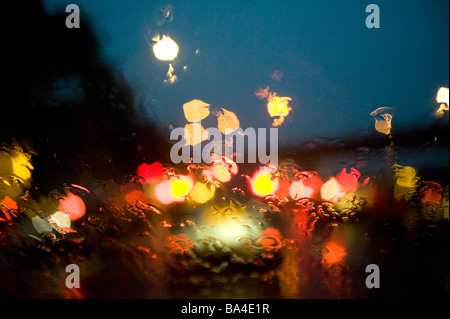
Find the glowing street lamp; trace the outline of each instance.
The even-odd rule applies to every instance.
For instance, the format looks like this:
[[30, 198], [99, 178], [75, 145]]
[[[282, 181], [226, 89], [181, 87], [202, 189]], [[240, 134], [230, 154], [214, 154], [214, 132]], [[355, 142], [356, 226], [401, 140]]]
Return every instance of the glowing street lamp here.
[[444, 113], [444, 111], [448, 111], [449, 109], [449, 89], [444, 87], [441, 87], [438, 92], [436, 97], [436, 101], [441, 104], [440, 105], [439, 109], [436, 112], [436, 114], [442, 116]]
[[449, 104], [449, 89], [444, 87], [441, 87], [438, 91], [436, 99], [437, 102], [443, 104], [445, 104], [441, 106], [447, 110], [448, 110]]
[[175, 41], [173, 41], [170, 37], [162, 36], [164, 37], [160, 40], [155, 44], [154, 43], [153, 50], [155, 55], [159, 60], [166, 61], [170, 61], [176, 58], [177, 55], [179, 50], [178, 46]]

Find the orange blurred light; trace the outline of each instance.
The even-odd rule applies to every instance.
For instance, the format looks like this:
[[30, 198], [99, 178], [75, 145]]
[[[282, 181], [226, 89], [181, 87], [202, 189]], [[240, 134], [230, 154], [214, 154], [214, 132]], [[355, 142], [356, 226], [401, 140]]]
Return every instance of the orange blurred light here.
[[58, 208], [63, 213], [67, 214], [72, 221], [76, 220], [84, 216], [86, 211], [86, 207], [84, 202], [80, 197], [73, 194], [69, 192], [67, 196], [60, 200], [60, 202]]
[[18, 207], [16, 202], [8, 196], [5, 196], [3, 200], [0, 203], [4, 205], [6, 207], [11, 210], [18, 210]]
[[128, 183], [120, 186], [120, 191], [123, 196], [124, 199], [129, 203], [133, 204], [137, 201], [141, 201], [143, 204], [148, 203], [148, 199], [147, 198], [143, 192], [140, 185], [133, 182]]
[[346, 255], [345, 247], [342, 246], [332, 241], [331, 241], [323, 248], [325, 248], [325, 252], [323, 254], [323, 261], [327, 263], [328, 264], [335, 264], [341, 262], [342, 260]]
[[193, 181], [191, 177], [182, 175], [177, 175], [170, 180], [162, 182], [155, 187], [155, 193], [158, 200], [163, 204], [170, 204], [176, 202], [182, 202], [189, 193], [193, 187]]
[[129, 192], [124, 195], [125, 200], [129, 203], [135, 203], [136, 201], [140, 201], [147, 204], [148, 200], [144, 193], [140, 190], [134, 190]]
[[280, 249], [283, 245], [281, 232], [278, 229], [270, 227], [268, 229], [262, 230], [259, 237], [258, 244], [262, 246], [266, 251], [271, 251]]
[[440, 204], [442, 199], [442, 192], [443, 190], [439, 183], [428, 181], [424, 181], [423, 184], [425, 184], [425, 189], [422, 194], [422, 203], [431, 202], [438, 204]]
[[251, 189], [254, 195], [260, 197], [264, 197], [272, 194], [276, 192], [279, 186], [279, 182], [278, 177], [273, 178], [272, 179], [273, 175], [267, 172], [262, 171], [258, 171], [250, 180]]

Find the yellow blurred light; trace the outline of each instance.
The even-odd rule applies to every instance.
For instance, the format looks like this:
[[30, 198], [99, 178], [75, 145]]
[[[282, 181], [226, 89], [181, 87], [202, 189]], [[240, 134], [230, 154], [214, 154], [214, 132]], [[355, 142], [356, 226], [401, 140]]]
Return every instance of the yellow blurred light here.
[[187, 176], [179, 175], [168, 181], [165, 181], [159, 184], [155, 188], [155, 193], [158, 200], [163, 204], [170, 204], [176, 202], [182, 202], [189, 193], [193, 187], [193, 181], [191, 177]]
[[444, 115], [443, 114], [445, 110], [448, 111], [449, 109], [449, 89], [444, 87], [441, 87], [438, 91], [436, 98], [436, 102], [441, 103], [439, 108], [436, 112], [436, 114], [440, 115]]
[[340, 198], [346, 194], [346, 192], [342, 190], [342, 187], [334, 177], [331, 177], [330, 180], [323, 184], [320, 191], [322, 199], [326, 201], [336, 202], [340, 200]]
[[273, 96], [269, 101], [267, 105], [267, 108], [269, 113], [271, 117], [279, 116], [286, 117], [291, 109], [288, 106], [289, 101], [293, 100], [292, 99], [288, 97], [279, 97]]
[[449, 88], [441, 87], [438, 91], [437, 95], [436, 100], [438, 103], [443, 103], [447, 104], [447, 109], [448, 111], [449, 99]]
[[172, 188], [172, 194], [173, 194], [175, 198], [180, 198], [187, 195], [189, 191], [192, 187], [192, 180], [186, 177], [183, 177], [183, 179], [174, 179], [171, 184]]
[[168, 61], [175, 59], [177, 55], [179, 50], [178, 46], [175, 41], [173, 41], [170, 37], [162, 36], [164, 37], [153, 46], [153, 50], [155, 55], [159, 60]]
[[23, 180], [27, 180], [31, 177], [31, 173], [29, 168], [26, 166], [22, 164], [17, 164], [13, 162], [13, 174], [19, 177]]
[[186, 142], [186, 145], [190, 145], [194, 146], [194, 145], [198, 144], [207, 139], [207, 134], [205, 134], [206, 131], [200, 123], [201, 122], [193, 122], [195, 123], [186, 124], [184, 130], [184, 138]]
[[178, 77], [174, 74], [174, 68], [171, 63], [170, 65], [169, 63], [169, 68], [167, 73], [166, 74], [166, 78], [163, 82], [164, 85], [171, 85], [175, 83], [178, 79]]
[[25, 181], [31, 178], [32, 174], [31, 175], [31, 170], [33, 170], [33, 167], [31, 163], [30, 156], [19, 149], [14, 152], [14, 153], [9, 156], [11, 156], [12, 168], [13, 169], [12, 174], [24, 181]]
[[276, 177], [272, 179], [272, 175], [269, 173], [263, 172], [259, 172], [254, 175], [250, 182], [251, 184], [252, 191], [256, 196], [263, 197], [273, 194], [278, 189], [279, 183], [278, 178]]
[[70, 228], [71, 224], [71, 220], [69, 215], [65, 213], [60, 211], [57, 211], [48, 217], [48, 222], [49, 220], [50, 224], [54, 224], [59, 227], [64, 228]]
[[224, 242], [226, 243], [229, 242], [237, 242], [239, 238], [245, 236], [246, 234], [246, 229], [240, 224], [234, 221], [227, 221], [217, 225], [215, 229], [215, 233], [216, 233], [218, 238]]
[[226, 164], [217, 164], [216, 166], [215, 164], [212, 170], [212, 176], [216, 178], [218, 180], [222, 182], [229, 182], [227, 181], [231, 180], [231, 176], [232, 176]]
[[259, 99], [267, 99], [267, 108], [268, 112], [271, 117], [279, 117], [275, 119], [274, 118], [272, 126], [275, 127], [281, 126], [285, 118], [289, 113], [291, 109], [288, 104], [293, 100], [289, 97], [277, 97], [275, 92], [270, 92], [268, 86], [264, 89], [260, 88], [255, 94]]
[[215, 192], [215, 188], [212, 186], [208, 187], [207, 185], [203, 183], [197, 182], [190, 193], [190, 196], [195, 202], [200, 203], [204, 203], [208, 201], [214, 196]]
[[223, 157], [222, 159], [214, 161], [212, 166], [207, 168], [203, 171], [203, 175], [210, 179], [212, 178], [216, 179], [221, 182], [225, 183], [231, 181], [232, 175], [236, 175], [238, 172], [238, 168], [237, 164], [233, 161], [226, 157]]
[[191, 101], [184, 104], [183, 105], [183, 109], [186, 120], [190, 122], [200, 121], [209, 116], [210, 113], [209, 104], [197, 99], [195, 99]]
[[391, 131], [392, 126], [391, 124], [393, 115], [392, 117], [391, 110], [393, 109], [389, 107], [381, 107], [370, 113], [370, 115], [375, 118], [375, 128], [377, 131], [386, 135], [389, 135]]
[[419, 179], [417, 176], [417, 172], [416, 171], [413, 167], [407, 166], [403, 167], [398, 165], [395, 166], [396, 170], [397, 184], [403, 187], [405, 187], [412, 188], [417, 186], [417, 183]]
[[240, 127], [240, 123], [238, 118], [237, 118], [236, 114], [223, 108], [222, 109], [222, 113], [219, 112], [217, 115], [218, 117], [218, 129], [219, 129], [221, 133], [226, 135], [231, 133]]
[[419, 184], [419, 177], [417, 176], [417, 172], [413, 167], [407, 166], [401, 166], [397, 164], [394, 164], [393, 167], [395, 170], [397, 180], [394, 186], [393, 192], [395, 200], [410, 199], [414, 194]]

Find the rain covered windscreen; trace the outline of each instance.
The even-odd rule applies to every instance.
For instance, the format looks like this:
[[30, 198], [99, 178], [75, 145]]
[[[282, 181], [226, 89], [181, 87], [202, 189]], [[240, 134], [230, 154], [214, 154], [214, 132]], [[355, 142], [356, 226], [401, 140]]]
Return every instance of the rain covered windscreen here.
[[279, 299], [395, 298], [449, 295], [449, 153], [448, 1], [376, 1], [370, 5], [362, 1], [165, 1], [49, 0], [20, 5], [6, 14], [19, 19], [9, 23], [4, 47], [0, 142], [0, 297], [7, 298]]

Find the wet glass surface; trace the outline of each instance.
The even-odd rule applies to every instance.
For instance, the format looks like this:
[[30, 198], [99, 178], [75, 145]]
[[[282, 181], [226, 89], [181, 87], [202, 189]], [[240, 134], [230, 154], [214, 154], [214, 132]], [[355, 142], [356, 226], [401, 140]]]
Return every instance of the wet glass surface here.
[[[126, 67], [105, 57], [104, 39], [98, 34], [101, 22], [93, 19], [82, 21], [80, 30], [67, 29], [64, 24], [67, 14], [48, 2], [37, 2], [24, 13], [31, 44], [39, 49], [26, 60], [21, 60], [7, 68], [7, 80], [2, 86], [5, 103], [2, 112], [0, 163], [0, 296], [7, 298], [107, 298], [194, 299], [241, 298], [276, 299], [448, 297], [448, 225], [449, 217], [448, 158], [449, 142], [448, 105], [448, 78], [422, 81], [432, 101], [417, 112], [425, 115], [405, 124], [405, 107], [367, 105], [361, 112], [337, 102], [330, 119], [304, 121], [315, 108], [306, 106], [313, 96], [301, 95], [289, 83], [300, 74], [261, 65], [267, 78], [248, 90], [247, 95], [234, 93], [235, 87], [222, 87], [233, 97], [225, 104], [221, 92], [190, 87], [196, 78], [183, 78], [182, 72], [196, 72], [195, 57], [201, 57], [208, 74], [199, 84], [228, 76], [217, 60], [207, 60], [212, 48], [194, 41], [190, 46], [178, 37], [179, 52], [169, 43], [169, 52], [156, 53], [151, 50], [153, 43], [162, 43], [162, 28], [177, 21], [176, 9], [185, 9], [179, 18], [182, 25], [190, 26], [186, 16], [194, 19], [183, 4], [155, 5], [156, 27], [146, 29], [140, 43], [149, 53], [144, 59], [162, 60], [161, 64], [136, 66], [159, 93], [142, 93], [135, 86], [141, 80], [124, 76]], [[225, 136], [239, 128], [276, 128], [280, 131], [277, 163], [249, 163], [250, 151], [235, 149], [234, 158], [214, 156], [199, 163], [174, 163], [171, 153], [174, 142], [168, 138], [175, 126], [183, 130], [183, 149], [195, 151], [196, 145], [207, 146], [211, 136], [203, 135], [207, 128], [215, 128]], [[366, 266], [376, 264], [381, 271], [381, 288], [368, 288]], [[79, 269], [79, 289], [68, 288], [66, 266], [75, 264]], [[24, 51], [29, 45], [15, 38], [9, 42], [15, 50]], [[301, 66], [306, 56], [288, 50], [287, 54]], [[247, 89], [245, 71], [232, 77]], [[225, 150], [230, 140], [225, 140], [213, 150]], [[199, 21], [191, 32], [204, 32]], [[334, 91], [329, 83], [318, 90]], [[314, 65], [309, 65], [305, 70], [315, 74]], [[242, 28], [249, 28], [253, 20], [249, 18]], [[276, 53], [261, 51], [261, 58]], [[249, 100], [258, 108], [244, 107]], [[311, 131], [310, 136], [302, 138], [303, 130]], [[412, 114], [418, 106], [408, 104]], [[192, 60], [187, 59], [187, 46], [191, 52]], [[211, 14], [215, 6], [204, 9]]]

